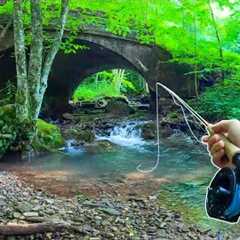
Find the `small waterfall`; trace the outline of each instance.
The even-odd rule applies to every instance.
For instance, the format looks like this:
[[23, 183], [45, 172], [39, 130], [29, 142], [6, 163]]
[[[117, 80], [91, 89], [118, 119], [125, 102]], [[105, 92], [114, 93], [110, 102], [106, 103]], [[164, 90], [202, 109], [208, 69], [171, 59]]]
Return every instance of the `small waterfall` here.
[[65, 147], [64, 147], [60, 149], [58, 149], [66, 153], [74, 154], [78, 154], [83, 152], [83, 149], [80, 147], [76, 147], [75, 144], [76, 146], [76, 141], [73, 139], [69, 139], [71, 140], [67, 140], [65, 144]]
[[75, 140], [73, 139], [69, 139], [71, 140], [67, 140], [66, 143], [65, 149], [68, 153], [69, 152], [74, 149], [73, 144], [74, 146]]
[[129, 146], [129, 147], [133, 146], [137, 146], [147, 144], [141, 136], [141, 128], [140, 126], [145, 122], [141, 122], [139, 121], [137, 122], [127, 122], [123, 124], [115, 126], [112, 130], [109, 136], [97, 136], [97, 139], [100, 140], [107, 140], [115, 144], [122, 146]]

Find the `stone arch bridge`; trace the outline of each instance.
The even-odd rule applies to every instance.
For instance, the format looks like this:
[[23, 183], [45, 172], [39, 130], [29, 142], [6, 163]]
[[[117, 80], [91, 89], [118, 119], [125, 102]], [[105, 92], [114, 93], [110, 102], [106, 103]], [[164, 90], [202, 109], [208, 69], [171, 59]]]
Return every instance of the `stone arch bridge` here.
[[[74, 89], [87, 77], [100, 71], [121, 68], [134, 70], [143, 76], [148, 84], [152, 98], [154, 100], [155, 92], [155, 83], [159, 81], [165, 84], [170, 88], [185, 98], [190, 97], [194, 94], [194, 80], [184, 74], [191, 71], [190, 67], [182, 64], [170, 63], [171, 55], [163, 49], [153, 45], [149, 45], [141, 44], [133, 38], [124, 38], [102, 31], [89, 31], [85, 30], [77, 37], [77, 42], [86, 46], [87, 50], [81, 50], [74, 54], [64, 54], [59, 52], [55, 60], [53, 68], [50, 76], [48, 85], [47, 96], [55, 99], [62, 107], [67, 105], [69, 100], [72, 95]], [[14, 79], [15, 73], [15, 69], [13, 53], [13, 35], [10, 31], [1, 42], [0, 45], [0, 87], [8, 80]], [[64, 111], [64, 109], [57, 109], [60, 111]], [[162, 95], [167, 94], [163, 92]]]

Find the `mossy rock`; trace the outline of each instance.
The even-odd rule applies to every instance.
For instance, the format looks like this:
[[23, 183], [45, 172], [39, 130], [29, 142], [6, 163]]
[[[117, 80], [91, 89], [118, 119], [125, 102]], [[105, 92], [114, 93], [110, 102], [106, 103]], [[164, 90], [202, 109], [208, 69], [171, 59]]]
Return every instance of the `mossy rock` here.
[[112, 98], [109, 102], [106, 108], [106, 113], [108, 113], [112, 114], [116, 116], [126, 116], [130, 114], [134, 114], [135, 112], [135, 110], [131, 107], [129, 105], [128, 101], [124, 98]]
[[142, 132], [141, 134], [143, 139], [148, 140], [152, 140], [156, 138], [156, 132], [157, 134], [156, 128], [156, 124], [154, 122], [150, 122], [145, 124], [140, 128], [142, 128]]
[[[157, 127], [155, 122], [148, 122], [141, 126], [142, 133], [141, 131], [141, 137], [146, 140], [153, 140], [157, 138]], [[160, 125], [159, 133], [162, 138], [165, 138], [171, 136], [174, 132], [169, 125], [162, 126]]]
[[95, 154], [103, 153], [108, 152], [114, 152], [118, 146], [107, 140], [101, 140], [94, 143], [95, 144], [90, 144], [85, 146], [88, 153]]
[[94, 142], [95, 138], [95, 135], [93, 131], [89, 129], [85, 129], [87, 130], [81, 130], [77, 131], [76, 136], [76, 140], [82, 142], [90, 143]]
[[69, 139], [74, 139], [79, 142], [84, 143], [90, 143], [94, 142], [95, 138], [95, 134], [93, 130], [89, 129], [72, 128], [70, 128], [65, 132], [64, 136]]
[[34, 150], [39, 151], [52, 151], [56, 150], [64, 145], [64, 140], [61, 133], [60, 129], [55, 125], [48, 123], [40, 119], [38, 119], [36, 124], [37, 132], [36, 138], [35, 136], [32, 146], [33, 145]]

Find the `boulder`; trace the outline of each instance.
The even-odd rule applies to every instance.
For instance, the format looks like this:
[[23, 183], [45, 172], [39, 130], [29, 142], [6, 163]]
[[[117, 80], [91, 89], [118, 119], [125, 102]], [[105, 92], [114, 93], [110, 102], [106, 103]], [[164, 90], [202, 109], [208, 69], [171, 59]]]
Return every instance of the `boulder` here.
[[84, 130], [76, 131], [76, 140], [81, 142], [90, 143], [94, 142], [95, 138], [95, 132], [94, 134], [93, 130], [89, 129]]
[[145, 124], [141, 127], [142, 129], [142, 138], [144, 138], [146, 140], [152, 140], [156, 138], [156, 126], [154, 122], [149, 122]]
[[[143, 139], [148, 140], [153, 140], [157, 138], [157, 127], [155, 122], [148, 122], [141, 126], [142, 132], [141, 134]], [[160, 126], [159, 133], [161, 138], [165, 138], [170, 136], [174, 133], [172, 127], [171, 129], [170, 125], [166, 124], [163, 126], [160, 122]]]
[[128, 101], [126, 99], [122, 98], [112, 98], [109, 102], [106, 108], [106, 113], [110, 113], [116, 116], [123, 116], [135, 113], [135, 110], [129, 106]]
[[67, 139], [73, 139], [77, 141], [75, 142], [82, 143], [90, 143], [94, 142], [95, 138], [95, 134], [93, 130], [89, 128], [82, 128], [79, 126], [74, 126], [76, 127], [72, 127], [68, 129], [65, 129], [64, 132], [64, 137]]
[[166, 137], [170, 137], [174, 132], [174, 130], [168, 125], [164, 126], [166, 127], [160, 128], [160, 131], [161, 137], [166, 138]]
[[116, 145], [111, 142], [107, 140], [101, 140], [97, 141], [93, 144], [86, 145], [86, 150], [87, 152], [95, 154], [96, 153], [113, 152], [117, 146], [118, 145]]
[[69, 113], [65, 113], [62, 115], [65, 120], [69, 120], [72, 121], [75, 119], [73, 114]]

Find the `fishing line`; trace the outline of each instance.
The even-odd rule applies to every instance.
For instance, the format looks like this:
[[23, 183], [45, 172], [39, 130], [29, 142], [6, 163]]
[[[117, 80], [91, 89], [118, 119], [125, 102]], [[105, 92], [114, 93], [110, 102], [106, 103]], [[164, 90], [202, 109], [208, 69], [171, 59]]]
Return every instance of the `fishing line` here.
[[183, 117], [191, 134], [195, 140], [199, 143], [201, 143], [195, 134], [190, 124], [186, 113], [184, 108], [185, 108], [192, 114], [194, 118], [200, 122], [201, 126], [204, 126], [207, 131], [209, 130], [209, 123], [203, 118], [181, 98], [174, 92], [163, 84], [157, 82], [155, 86], [156, 94], [156, 115], [157, 145], [157, 157], [156, 161], [154, 165], [151, 169], [147, 170], [141, 170], [142, 164], [138, 165], [136, 170], [142, 173], [150, 173], [156, 170], [159, 165], [160, 161], [160, 132], [159, 111], [159, 87], [163, 88], [165, 90], [169, 93], [173, 100], [174, 104], [180, 107], [183, 114]]
[[160, 160], [160, 133], [159, 116], [159, 89], [158, 84], [155, 85], [156, 95], [156, 121], [157, 139], [157, 159], [154, 165], [151, 169], [147, 170], [143, 170], [141, 169], [142, 165], [143, 164], [139, 164], [137, 167], [137, 171], [138, 171], [142, 173], [150, 173], [154, 171], [158, 168]]
[[[197, 143], [201, 143], [201, 142], [196, 135], [193, 130], [189, 122], [188, 117], [182, 105], [179, 104], [173, 96], [172, 97], [175, 104], [176, 105], [180, 107], [183, 114], [183, 118], [192, 136]], [[195, 116], [194, 117], [195, 119]]]

